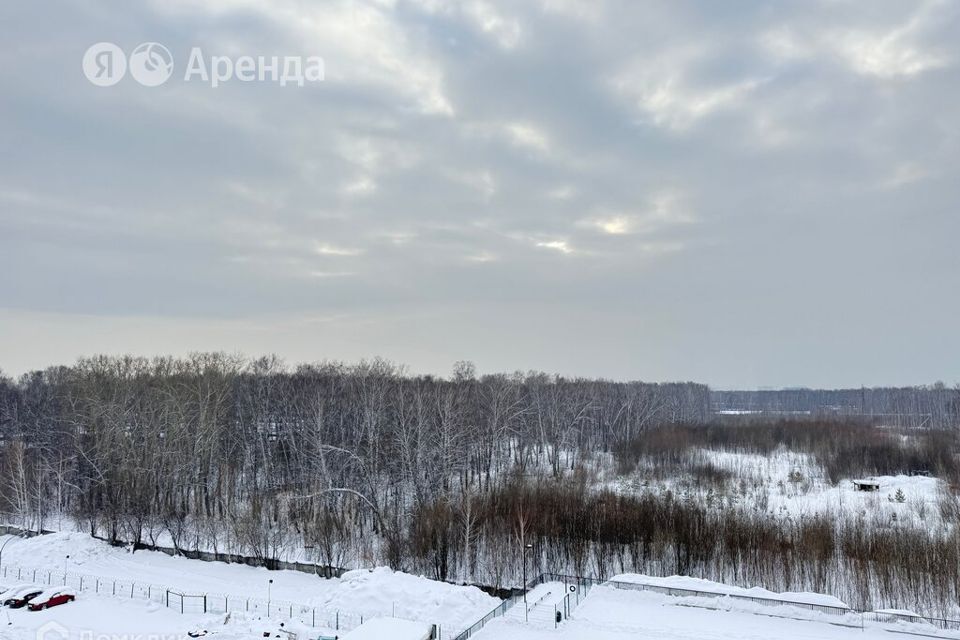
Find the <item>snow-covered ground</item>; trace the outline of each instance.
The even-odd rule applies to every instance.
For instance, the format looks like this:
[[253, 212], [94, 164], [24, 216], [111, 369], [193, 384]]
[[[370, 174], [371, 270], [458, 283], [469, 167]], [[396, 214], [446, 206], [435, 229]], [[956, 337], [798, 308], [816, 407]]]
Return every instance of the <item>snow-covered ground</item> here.
[[[144, 638], [148, 635], [155, 638], [185, 639], [188, 631], [207, 627], [218, 628], [223, 627], [223, 616], [218, 617], [199, 614], [183, 614], [158, 604], [137, 600], [128, 600], [104, 596], [90, 596], [80, 594], [75, 602], [38, 612], [21, 609], [15, 610], [4, 608], [0, 616], [0, 638], [8, 638], [12, 640], [96, 640], [100, 638]], [[264, 626], [265, 631], [277, 627], [275, 622], [272, 627]], [[234, 625], [233, 630], [237, 632], [240, 628]]]
[[680, 598], [644, 591], [634, 591], [599, 585], [593, 589], [567, 620], [557, 626], [539, 621], [524, 622], [513, 615], [493, 620], [474, 636], [477, 640], [632, 640], [639, 639], [662, 640], [778, 640], [785, 638], [796, 640], [878, 640], [891, 638], [889, 631], [894, 629], [936, 637], [955, 638], [960, 634], [938, 631], [930, 626], [907, 623], [891, 626], [863, 620], [858, 616], [831, 616], [785, 607], [772, 608], [748, 603], [720, 608], [716, 600]]
[[[846, 605], [831, 596], [809, 593], [776, 593], [758, 587], [740, 588], [682, 576], [660, 578], [635, 574], [616, 575], [612, 582], [701, 592], [690, 595], [602, 585], [574, 598], [570, 586], [557, 581], [538, 585], [502, 617], [494, 620], [473, 637], [484, 640], [624, 640], [638, 638], [677, 640], [779, 639], [866, 640], [889, 638], [891, 630], [943, 638], [960, 638], [960, 632], [946, 632], [921, 622], [905, 622], [900, 611], [874, 616], [726, 597], [742, 596], [841, 608]], [[129, 553], [83, 535], [61, 533], [24, 540], [12, 538], [3, 553], [4, 567], [11, 561], [55, 572], [66, 562], [68, 570], [126, 581], [149, 580], [198, 594], [209, 588], [240, 596], [272, 580], [273, 596], [371, 612], [356, 637], [391, 637], [403, 631], [413, 639], [429, 632], [431, 623], [441, 624], [442, 638], [448, 640], [493, 609], [499, 602], [476, 589], [450, 585], [383, 569], [353, 572], [336, 581], [305, 574], [170, 557], [152, 552]], [[157, 602], [105, 592], [80, 591], [77, 601], [42, 612], [0, 609], [0, 640], [187, 640], [188, 632], [203, 631], [210, 640], [249, 640], [267, 637], [282, 640], [314, 640], [320, 637], [344, 637], [345, 630], [267, 617], [260, 612], [239, 610], [228, 613], [183, 613]], [[14, 581], [4, 578], [0, 583], [8, 587]], [[555, 622], [559, 612], [565, 620]]]
[[[80, 574], [100, 579], [119, 580], [128, 590], [130, 583], [155, 586], [155, 589], [170, 589], [188, 594], [210, 594], [210, 604], [230, 597], [236, 604], [230, 609], [238, 613], [244, 613], [247, 598], [264, 602], [269, 597], [274, 605], [290, 603], [342, 612], [341, 620], [390, 616], [439, 625], [447, 631], [464, 629], [498, 605], [498, 600], [473, 587], [460, 587], [382, 568], [349, 572], [339, 579], [325, 579], [296, 571], [271, 571], [239, 564], [207, 562], [171, 556], [159, 552], [136, 551], [111, 546], [82, 533], [57, 533], [28, 539], [12, 538], [2, 553], [3, 567], [7, 570], [4, 584], [16, 583], [16, 568], [34, 569], [62, 576], [65, 567], [72, 585]], [[81, 592], [77, 602], [53, 610], [69, 613], [90, 606], [81, 602], [113, 601], [109, 597]], [[166, 621], [168, 615], [181, 616], [159, 605], [149, 605], [143, 601], [129, 600], [125, 606], [160, 606], [163, 611], [156, 614]], [[0, 537], [2, 545], [9, 537]], [[21, 575], [33, 578], [22, 570]]]
[[612, 577], [610, 582], [643, 585], [672, 589], [691, 591], [700, 591], [715, 594], [722, 594], [806, 604], [847, 609], [848, 605], [842, 601], [830, 595], [806, 592], [773, 592], [761, 587], [746, 588], [724, 584], [704, 579], [682, 576], [656, 577], [637, 574], [622, 574]]
[[936, 478], [919, 476], [886, 476], [870, 477], [881, 484], [878, 492], [856, 492], [851, 479], [844, 479], [835, 486], [828, 481], [822, 468], [811, 455], [781, 449], [768, 456], [745, 452], [701, 449], [692, 453], [690, 462], [709, 465], [731, 474], [721, 490], [707, 483], [698, 484], [694, 478], [681, 476], [659, 479], [652, 469], [640, 468], [629, 476], [613, 480], [607, 485], [620, 492], [636, 493], [651, 492], [693, 496], [709, 507], [752, 510], [780, 518], [820, 515], [861, 517], [881, 525], [904, 521], [928, 526], [940, 524], [937, 498], [943, 483]]

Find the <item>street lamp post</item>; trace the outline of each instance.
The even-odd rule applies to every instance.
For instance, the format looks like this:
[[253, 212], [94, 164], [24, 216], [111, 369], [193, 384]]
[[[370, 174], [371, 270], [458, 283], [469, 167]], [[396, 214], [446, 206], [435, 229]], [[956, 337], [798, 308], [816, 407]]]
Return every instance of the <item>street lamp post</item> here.
[[268, 582], [268, 618], [270, 614], [271, 600], [271, 595], [273, 579], [269, 579]]
[[66, 586], [67, 582], [67, 564], [70, 557], [69, 553], [65, 556], [64, 563], [64, 586]]
[[527, 571], [526, 573], [527, 560], [526, 562], [527, 552], [533, 548], [533, 544], [526, 544], [523, 548], [523, 555], [522, 559], [523, 571], [523, 595], [524, 601], [525, 619], [528, 623], [527, 589]]
[[4, 542], [2, 546], [0, 546], [0, 566], [2, 566], [2, 553], [6, 545], [11, 541], [18, 536], [11, 536], [5, 541]]

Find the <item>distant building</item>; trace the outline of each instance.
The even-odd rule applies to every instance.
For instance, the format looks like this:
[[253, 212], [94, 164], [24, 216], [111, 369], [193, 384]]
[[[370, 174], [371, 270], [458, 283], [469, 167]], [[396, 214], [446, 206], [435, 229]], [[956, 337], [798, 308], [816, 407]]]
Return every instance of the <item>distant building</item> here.
[[856, 491], [873, 492], [878, 492], [880, 489], [880, 482], [873, 480], [861, 480], [852, 480]]

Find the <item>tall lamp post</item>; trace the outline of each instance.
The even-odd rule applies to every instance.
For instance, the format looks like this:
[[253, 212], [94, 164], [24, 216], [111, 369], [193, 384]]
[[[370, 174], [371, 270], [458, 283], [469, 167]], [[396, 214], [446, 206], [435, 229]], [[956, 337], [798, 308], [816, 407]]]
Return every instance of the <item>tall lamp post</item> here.
[[64, 563], [64, 586], [66, 586], [67, 582], [67, 564], [70, 557], [69, 553], [65, 556]]
[[268, 618], [270, 614], [271, 602], [271, 595], [273, 579], [269, 579], [268, 582]]
[[5, 541], [4, 541], [3, 545], [0, 545], [0, 566], [2, 566], [2, 553], [7, 544], [11, 541], [19, 536], [12, 535]]
[[523, 548], [523, 556], [522, 560], [523, 568], [523, 595], [524, 601], [525, 619], [528, 623], [527, 589], [527, 573], [526, 571], [527, 563], [526, 559], [528, 551], [533, 549], [533, 544], [525, 544]]

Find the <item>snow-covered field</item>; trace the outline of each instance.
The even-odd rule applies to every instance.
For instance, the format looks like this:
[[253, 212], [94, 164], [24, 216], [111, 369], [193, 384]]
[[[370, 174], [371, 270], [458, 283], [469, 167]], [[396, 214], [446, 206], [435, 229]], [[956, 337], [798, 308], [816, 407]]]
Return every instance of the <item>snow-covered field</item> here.
[[[154, 585], [154, 596], [166, 589], [192, 594], [210, 594], [210, 604], [230, 597], [236, 604], [231, 609], [234, 623], [243, 618], [256, 619], [256, 615], [247, 613], [246, 599], [270, 600], [275, 604], [288, 602], [342, 613], [341, 620], [390, 616], [439, 625], [449, 632], [467, 627], [499, 604], [498, 600], [473, 587], [460, 587], [382, 568], [349, 572], [339, 579], [326, 579], [295, 571], [274, 571], [242, 565], [194, 560], [148, 551], [129, 552], [126, 548], [113, 547], [80, 533], [57, 533], [28, 539], [12, 538], [4, 550], [2, 560], [6, 575], [1, 582], [6, 586], [18, 582], [15, 569], [22, 568], [21, 575], [33, 578], [25, 571], [34, 569], [62, 576], [65, 567], [71, 584], [75, 584], [80, 574], [98, 579], [117, 580], [125, 584]], [[60, 612], [72, 626], [74, 615], [84, 619], [91, 609], [118, 609], [118, 622], [127, 618], [122, 612], [131, 609], [148, 624], [146, 630], [152, 630], [155, 618], [158, 629], [166, 629], [168, 621], [183, 632], [203, 619], [192, 615], [183, 615], [156, 602], [151, 603], [142, 598], [125, 600], [82, 591], [77, 602], [50, 610], [50, 615]], [[17, 612], [17, 617], [32, 623], [40, 620], [29, 612]], [[275, 616], [272, 623], [275, 627], [283, 617]], [[0, 537], [0, 545], [9, 538]], [[102, 588], [101, 594], [113, 591]]]
[[919, 476], [884, 476], [870, 477], [881, 484], [878, 492], [856, 492], [851, 479], [844, 479], [834, 486], [828, 480], [819, 464], [810, 455], [781, 449], [769, 456], [743, 452], [700, 449], [691, 454], [691, 462], [710, 465], [731, 475], [722, 489], [696, 482], [694, 478], [678, 476], [665, 479], [657, 478], [653, 469], [640, 468], [629, 476], [612, 480], [607, 485], [620, 492], [635, 493], [669, 491], [678, 496], [690, 495], [709, 507], [747, 509], [781, 518], [820, 515], [861, 517], [882, 525], [900, 521], [923, 525], [940, 524], [937, 497], [943, 483], [936, 478]]

